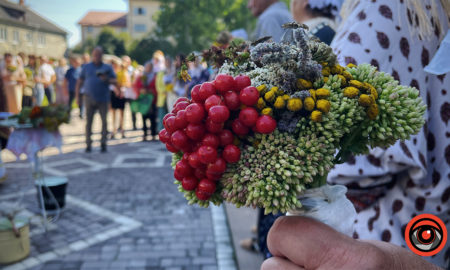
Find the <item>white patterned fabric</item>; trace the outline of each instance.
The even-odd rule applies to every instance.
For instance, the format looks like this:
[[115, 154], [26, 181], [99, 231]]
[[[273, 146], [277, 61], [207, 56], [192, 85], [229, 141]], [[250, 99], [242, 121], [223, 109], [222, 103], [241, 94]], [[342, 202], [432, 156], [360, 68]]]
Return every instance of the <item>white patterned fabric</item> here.
[[[399, 142], [387, 149], [374, 148], [368, 156], [356, 156], [346, 163], [335, 167], [330, 173], [328, 179], [329, 183], [346, 185], [349, 189], [349, 197], [354, 199], [354, 204], [359, 212], [355, 221], [354, 238], [383, 240], [405, 247], [404, 232], [406, 225], [414, 216], [424, 213], [436, 214], [446, 225], [450, 232], [450, 131], [449, 127], [450, 115], [450, 73], [439, 76], [428, 74], [423, 70], [435, 54], [440, 43], [448, 30], [448, 19], [443, 12], [440, 1], [434, 0], [438, 7], [441, 24], [441, 29], [430, 19], [434, 30], [431, 36], [421, 36], [410, 31], [418, 22], [402, 0], [374, 0], [359, 2], [343, 24], [337, 34], [332, 46], [341, 64], [352, 63], [356, 64], [369, 63], [375, 66], [381, 71], [389, 73], [402, 84], [416, 87], [428, 108], [426, 117], [427, 122], [419, 134], [404, 142]], [[450, 263], [450, 245], [448, 241], [446, 247], [439, 254], [425, 259], [445, 268]], [[429, 18], [431, 18], [429, 4], [431, 0], [424, 0]]]
[[38, 129], [31, 128], [27, 129], [17, 129], [12, 132], [8, 140], [7, 149], [14, 153], [18, 159], [21, 154], [26, 154], [29, 161], [34, 161], [35, 155], [38, 152], [48, 147], [57, 147], [61, 152], [62, 140], [62, 135], [58, 132], [49, 132], [45, 129]]

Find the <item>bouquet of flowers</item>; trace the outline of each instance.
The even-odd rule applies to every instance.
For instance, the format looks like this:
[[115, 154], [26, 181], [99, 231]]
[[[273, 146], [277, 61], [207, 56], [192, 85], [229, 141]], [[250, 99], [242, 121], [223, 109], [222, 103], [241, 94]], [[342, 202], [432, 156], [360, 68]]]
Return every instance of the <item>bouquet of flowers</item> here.
[[52, 105], [48, 106], [44, 106], [24, 107], [20, 113], [9, 118], [13, 119], [17, 119], [19, 124], [31, 124], [35, 128], [44, 128], [51, 132], [58, 130], [59, 126], [63, 123], [69, 123], [69, 110], [67, 106], [61, 105]]
[[[337, 63], [336, 56], [328, 45], [309, 37], [304, 26], [292, 23], [284, 26], [287, 30], [281, 42], [277, 43], [264, 39], [251, 44], [245, 43], [236, 44], [225, 50], [214, 48], [204, 53], [217, 63], [219, 74], [214, 81], [195, 86], [191, 93], [192, 99], [179, 98], [170, 114], [166, 115], [163, 122], [165, 128], [160, 133], [160, 139], [173, 154], [173, 162], [175, 182], [190, 204], [197, 204], [207, 207], [210, 202], [217, 204], [227, 201], [239, 206], [263, 207], [266, 213], [287, 212], [304, 209], [315, 195], [310, 192], [317, 189], [326, 196], [331, 196], [326, 185], [327, 174], [335, 164], [344, 162], [352, 155], [368, 153], [369, 147], [387, 147], [399, 140], [405, 140], [418, 132], [424, 123], [423, 115], [426, 109], [417, 89], [401, 85], [388, 74], [377, 71], [375, 67], [367, 64], [342, 66]], [[345, 191], [331, 189], [331, 193], [345, 195]]]

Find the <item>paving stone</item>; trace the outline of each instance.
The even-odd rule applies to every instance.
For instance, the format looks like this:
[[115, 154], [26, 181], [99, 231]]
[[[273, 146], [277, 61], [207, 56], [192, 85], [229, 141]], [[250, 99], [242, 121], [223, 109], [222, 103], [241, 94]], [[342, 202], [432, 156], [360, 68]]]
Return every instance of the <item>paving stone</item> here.
[[[216, 245], [211, 210], [188, 205], [173, 183], [173, 172], [170, 166], [170, 157], [158, 142], [113, 145], [108, 148], [109, 153], [104, 155], [98, 153], [96, 148], [91, 155], [80, 151], [45, 158], [45, 167], [52, 168], [68, 172], [69, 183], [67, 187], [67, 192], [73, 200], [66, 199], [66, 205], [58, 220], [49, 232], [45, 233], [40, 224], [31, 224], [31, 257], [45, 255], [43, 263], [32, 268], [34, 270], [99, 270], [104, 269], [115, 270], [160, 269], [183, 270], [217, 270]], [[23, 206], [34, 215], [39, 214], [35, 190], [30, 180], [31, 172], [30, 167], [8, 168], [8, 173], [14, 181], [6, 181], [0, 188], [0, 202], [3, 195], [24, 191], [31, 191], [23, 196]], [[124, 160], [127, 165], [157, 162], [159, 156], [164, 155], [165, 162], [159, 166], [130, 168], [122, 166], [114, 167], [114, 161], [121, 155], [138, 153], [144, 157], [129, 157]], [[79, 131], [79, 138], [83, 142], [83, 135]], [[60, 252], [69, 247], [66, 253]]]
[[146, 265], [146, 261], [145, 259], [141, 259], [139, 260], [133, 260], [129, 262], [129, 266], [132, 267], [145, 267]]
[[206, 264], [216, 264], [216, 260], [215, 258], [207, 257], [195, 257], [197, 258], [193, 258], [192, 262], [194, 265], [203, 264], [201, 265]]

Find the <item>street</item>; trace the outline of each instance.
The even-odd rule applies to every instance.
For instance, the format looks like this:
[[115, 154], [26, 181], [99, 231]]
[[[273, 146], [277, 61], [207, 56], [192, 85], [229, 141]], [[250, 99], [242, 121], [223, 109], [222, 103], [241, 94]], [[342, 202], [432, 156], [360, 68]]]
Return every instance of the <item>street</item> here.
[[[31, 254], [25, 261], [3, 267], [7, 270], [30, 269], [36, 270], [77, 269], [197, 269], [201, 270], [224, 269], [236, 269], [233, 248], [231, 244], [224, 207], [211, 207], [207, 209], [188, 205], [173, 183], [173, 172], [170, 166], [171, 156], [158, 141], [141, 142], [141, 131], [128, 131], [125, 139], [113, 140], [109, 142], [108, 153], [103, 154], [94, 146], [93, 152], [89, 154], [84, 153], [84, 122], [74, 116], [71, 124], [63, 126], [61, 130], [64, 139], [63, 154], [57, 155], [55, 149], [44, 150], [44, 169], [45, 175], [66, 176], [69, 180], [67, 189], [66, 204], [58, 221], [49, 224], [47, 233], [43, 229], [42, 220], [39, 215], [36, 189], [33, 184], [30, 164], [26, 161], [11, 162], [14, 157], [6, 150], [2, 152], [8, 177], [6, 181], [0, 185], [0, 202], [5, 201], [16, 202], [23, 196], [22, 205], [31, 219]], [[99, 138], [98, 130], [94, 128], [94, 140]], [[93, 126], [99, 126], [97, 118]]]

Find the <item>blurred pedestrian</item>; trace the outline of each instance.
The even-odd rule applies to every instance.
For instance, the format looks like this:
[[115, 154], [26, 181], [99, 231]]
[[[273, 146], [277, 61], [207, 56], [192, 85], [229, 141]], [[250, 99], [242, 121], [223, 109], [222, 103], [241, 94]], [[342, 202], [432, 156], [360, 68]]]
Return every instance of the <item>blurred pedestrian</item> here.
[[27, 56], [24, 52], [20, 52], [16, 55], [22, 59], [22, 62], [23, 66], [27, 66], [28, 64], [28, 60]]
[[323, 42], [329, 45], [335, 36], [337, 25], [336, 18], [337, 18], [341, 7], [344, 0], [327, 0], [323, 1], [303, 0], [291, 0], [291, 11], [296, 22], [304, 24], [308, 26], [310, 35], [316, 36], [318, 38]]
[[[125, 134], [123, 126], [124, 122], [125, 94], [131, 87], [131, 82], [129, 73], [127, 68], [127, 64], [123, 62], [121, 63], [113, 60], [113, 68], [117, 75], [117, 86], [113, 92], [111, 96], [111, 103], [112, 123], [113, 129], [111, 134], [111, 138], [115, 138], [116, 132], [121, 132], [122, 138], [124, 138]], [[117, 123], [116, 118], [118, 111], [119, 115], [119, 120], [118, 127], [116, 127]]]
[[26, 80], [23, 86], [23, 90], [22, 107], [32, 107], [34, 103], [33, 101], [33, 97], [35, 97], [35, 84], [36, 86], [35, 78], [37, 75], [38, 69], [37, 71], [37, 66], [36, 59], [34, 55], [29, 55], [28, 58], [27, 65], [24, 69], [25, 74], [26, 76]]
[[[79, 110], [79, 117], [82, 119], [85, 113], [84, 102], [84, 97], [85, 89], [83, 85], [82, 85], [78, 94], [77, 93], [77, 98], [79, 102], [78, 104]], [[88, 53], [84, 53], [82, 58], [82, 62], [81, 69], [82, 70], [85, 65], [89, 63], [90, 63], [90, 56]]]
[[86, 145], [87, 143], [86, 152], [91, 152], [92, 141], [91, 137], [92, 133], [92, 124], [94, 115], [97, 110], [99, 111], [102, 122], [101, 153], [105, 153], [107, 150], [107, 119], [108, 105], [110, 101], [110, 91], [109, 84], [116, 84], [116, 75], [111, 66], [103, 63], [102, 59], [103, 55], [103, 49], [100, 47], [95, 47], [92, 53], [92, 61], [84, 66], [82, 70], [76, 86], [76, 91], [77, 97], [82, 85], [84, 86], [85, 92], [84, 96], [86, 109]]
[[[127, 76], [129, 80], [129, 86], [122, 86], [124, 93], [125, 102], [127, 102], [131, 105], [131, 101], [137, 99], [137, 96], [138, 97], [134, 91], [131, 86], [131, 82], [134, 82], [135, 76], [135, 69], [132, 65], [131, 59], [129, 56], [125, 55], [123, 56], [122, 57], [122, 65], [124, 65], [124, 69], [128, 72]], [[133, 130], [137, 130], [136, 123], [136, 113], [135, 113], [131, 110], [130, 109], [131, 114], [133, 129]]]
[[209, 70], [208, 70], [205, 61], [204, 63], [202, 57], [196, 57], [196, 58], [193, 62], [189, 62], [188, 65], [188, 70], [189, 74], [191, 77], [191, 81], [185, 85], [185, 95], [183, 95], [189, 98], [191, 98], [190, 92], [195, 85], [201, 84], [209, 80], [210, 76]]
[[[178, 54], [175, 59], [175, 68], [174, 73], [175, 75], [173, 79], [174, 88], [174, 92], [177, 96], [177, 98], [180, 97], [184, 97], [186, 96], [186, 92], [185, 88], [186, 82], [182, 79], [177, 76], [181, 70], [181, 68], [185, 61], [185, 55], [182, 54]], [[175, 103], [176, 99], [173, 101], [174, 100], [171, 101], [172, 105]], [[169, 106], [169, 111], [172, 107], [173, 106]]]
[[166, 107], [167, 111], [171, 111], [174, 104], [178, 98], [178, 96], [175, 91], [174, 86], [174, 81], [177, 75], [175, 70], [176, 70], [174, 61], [168, 57], [166, 59], [166, 69], [164, 77], [164, 81], [166, 89], [167, 94], [166, 101]]
[[8, 112], [16, 114], [20, 112], [21, 108], [22, 98], [22, 83], [26, 80], [26, 76], [24, 72], [22, 63], [20, 58], [16, 57], [15, 59], [10, 53], [5, 53], [4, 58], [0, 72], [2, 77], [4, 88], [4, 92], [7, 103]]
[[[162, 120], [166, 113], [167, 113], [166, 104], [167, 93], [164, 81], [164, 76], [166, 67], [165, 64], [166, 64], [165, 57], [163, 51], [157, 50], [153, 55], [152, 61], [153, 65], [153, 73], [155, 73], [155, 79], [154, 77], [155, 82], [154, 82], [157, 94], [156, 99], [157, 115], [152, 115], [151, 117], [157, 116], [157, 132], [163, 128]], [[157, 135], [152, 132], [152, 136], [154, 137]], [[153, 131], [153, 126], [152, 129]]]
[[55, 69], [56, 79], [55, 84], [56, 104], [67, 104], [68, 96], [68, 94], [63, 86], [65, 77], [65, 75], [69, 67], [67, 66], [67, 62], [65, 58], [61, 58], [58, 62], [58, 66]]
[[143, 124], [143, 141], [147, 141], [148, 131], [147, 121], [150, 120], [150, 124], [152, 139], [156, 139], [157, 131], [157, 123], [156, 119], [157, 114], [156, 101], [157, 95], [156, 86], [156, 74], [153, 69], [153, 63], [150, 61], [145, 64], [143, 74], [137, 78], [134, 83], [133, 87], [139, 94], [139, 98], [135, 101], [132, 102], [133, 107], [138, 107], [134, 110], [141, 113]]
[[38, 75], [40, 83], [42, 83], [44, 88], [45, 95], [49, 104], [55, 103], [54, 102], [54, 90], [53, 85], [56, 80], [56, 76], [55, 72], [53, 68], [49, 63], [49, 61], [47, 57], [42, 55], [41, 60], [41, 64], [39, 68]]
[[65, 90], [68, 94], [68, 103], [67, 103], [69, 107], [69, 116], [73, 106], [73, 102], [75, 98], [76, 92], [76, 84], [81, 72], [81, 58], [74, 56], [69, 57], [70, 67], [67, 71], [64, 78], [64, 82], [63, 86]]
[[252, 39], [255, 40], [267, 36], [271, 36], [275, 42], [279, 42], [284, 32], [282, 25], [293, 21], [292, 17], [285, 3], [277, 0], [248, 0], [248, 7], [254, 16], [258, 17], [256, 29], [253, 35]]

